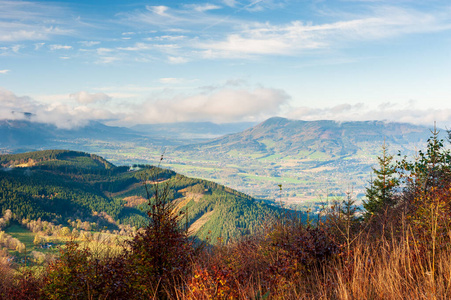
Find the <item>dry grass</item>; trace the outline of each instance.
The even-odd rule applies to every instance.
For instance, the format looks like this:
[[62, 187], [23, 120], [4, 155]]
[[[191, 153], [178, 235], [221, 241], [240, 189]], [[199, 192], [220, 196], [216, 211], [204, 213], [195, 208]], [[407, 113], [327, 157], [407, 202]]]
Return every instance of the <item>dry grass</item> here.
[[[321, 263], [291, 268], [291, 265], [299, 264], [299, 261], [279, 249], [263, 235], [257, 236], [228, 245], [220, 245], [199, 255], [193, 263], [193, 274], [183, 279], [184, 285], [166, 287], [177, 291], [170, 293], [174, 299], [336, 299], [344, 300], [365, 299], [451, 299], [451, 245], [447, 237], [433, 256], [430, 251], [420, 247], [421, 243], [407, 229], [403, 236], [389, 240], [385, 238], [362, 237], [353, 244], [350, 252], [343, 251]], [[9, 276], [3, 277], [0, 283], [4, 288], [12, 284], [13, 274], [8, 264], [4, 261], [0, 266], [0, 272]], [[275, 271], [276, 267], [287, 258], [286, 265]]]
[[[338, 256], [326, 263], [285, 278], [277, 274], [267, 274], [271, 272], [267, 267], [277, 258], [271, 256], [265, 257], [259, 256], [258, 252], [259, 242], [246, 249], [246, 245], [225, 246], [217, 253], [215, 258], [210, 257], [210, 264], [221, 267], [225, 270], [229, 270], [225, 277], [215, 278], [219, 273], [210, 272], [208, 276], [201, 272], [197, 276], [201, 278], [203, 285], [188, 285], [191, 288], [180, 295], [180, 299], [338, 299], [342, 300], [359, 299], [451, 299], [451, 245], [447, 242], [442, 249], [435, 254], [434, 263], [430, 252], [419, 249], [418, 243], [412, 235], [406, 233], [403, 237], [389, 241], [384, 238], [360, 240], [353, 245], [350, 253]], [[211, 286], [210, 288], [199, 292], [199, 287]], [[268, 277], [274, 276], [272, 281], [268, 281]], [[239, 273], [245, 271], [245, 276]], [[219, 294], [222, 289], [224, 294]], [[220, 282], [226, 282], [223, 286]]]

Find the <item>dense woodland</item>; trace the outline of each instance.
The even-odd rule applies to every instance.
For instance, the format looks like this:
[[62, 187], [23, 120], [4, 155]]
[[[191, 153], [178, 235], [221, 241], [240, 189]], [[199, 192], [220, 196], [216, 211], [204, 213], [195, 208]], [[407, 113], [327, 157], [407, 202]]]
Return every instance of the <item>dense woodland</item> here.
[[[231, 214], [237, 216], [228, 226], [242, 225], [241, 221], [250, 216], [259, 204], [242, 194], [223, 187], [213, 193], [214, 184], [200, 181], [190, 184], [194, 179], [178, 178], [179, 188], [171, 188], [173, 176], [171, 172], [155, 168], [155, 177], [143, 179], [149, 184], [140, 187], [146, 202], [146, 224], [131, 237], [123, 242], [119, 252], [102, 252], [71, 240], [60, 251], [60, 255], [38, 270], [16, 266], [5, 259], [1, 263], [0, 295], [2, 299], [429, 299], [451, 299], [451, 153], [435, 131], [424, 150], [419, 151], [417, 157], [389, 156], [384, 145], [367, 192], [363, 210], [358, 210], [351, 192], [343, 199], [336, 199], [323, 207], [322, 214], [318, 220], [301, 220], [299, 216], [287, 210], [279, 210], [267, 215], [264, 221], [243, 237], [225, 240], [219, 237], [214, 245], [199, 242], [191, 236], [183, 224], [186, 214], [197, 214], [196, 210], [177, 210], [177, 195], [185, 193], [188, 186], [194, 194], [205, 194], [202, 209], [209, 211], [209, 198], [218, 195], [221, 206], [211, 210], [220, 215], [237, 208], [232, 205], [248, 205], [249, 209]], [[93, 172], [89, 174], [90, 189], [103, 184], [104, 203], [115, 202], [114, 193], [120, 190]], [[43, 216], [52, 222], [66, 216], [54, 210], [53, 214]], [[5, 224], [18, 216], [5, 210], [3, 219]], [[122, 209], [110, 213], [121, 221]], [[132, 184], [124, 177], [117, 185]], [[84, 175], [72, 173], [71, 177], [80, 179]], [[98, 202], [90, 209], [98, 209], [103, 202]], [[79, 201], [79, 206], [87, 209], [85, 202]], [[30, 167], [31, 172], [41, 170]], [[17, 163], [11, 159], [6, 164]]]
[[207, 238], [214, 239], [220, 236], [226, 240], [247, 233], [254, 232], [266, 215], [272, 215], [277, 209], [259, 202], [244, 194], [209, 181], [189, 178], [171, 171], [146, 165], [123, 166], [117, 167], [100, 157], [87, 153], [63, 150], [46, 150], [35, 152], [0, 156], [0, 165], [4, 167], [0, 172], [0, 207], [3, 215], [7, 209], [11, 210], [16, 221], [41, 219], [56, 224], [66, 224], [69, 219], [79, 219], [85, 222], [95, 223], [100, 227], [105, 227], [111, 230], [118, 230], [120, 225], [140, 227], [145, 224], [146, 199], [147, 195], [143, 182], [168, 182], [171, 191], [167, 196], [169, 201], [181, 202], [177, 209], [186, 211], [185, 226], [190, 226], [209, 211], [213, 215], [198, 229], [197, 236], [203, 239]]

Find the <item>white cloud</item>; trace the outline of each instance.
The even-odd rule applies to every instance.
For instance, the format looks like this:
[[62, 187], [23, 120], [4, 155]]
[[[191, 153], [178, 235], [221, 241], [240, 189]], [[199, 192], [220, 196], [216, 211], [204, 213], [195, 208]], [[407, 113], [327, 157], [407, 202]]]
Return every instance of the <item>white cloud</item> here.
[[167, 84], [176, 84], [184, 81], [182, 80], [184, 79], [176, 78], [160, 78], [159, 81], [160, 83]]
[[441, 108], [417, 108], [412, 100], [401, 104], [397, 103], [384, 103], [374, 107], [369, 106], [362, 103], [350, 104], [346, 103], [334, 106], [322, 108], [307, 107], [307, 106], [291, 108], [290, 112], [287, 113], [286, 116], [293, 119], [300, 119], [309, 121], [314, 120], [358, 121], [377, 120], [396, 122], [401, 122], [426, 125], [431, 125], [435, 121], [441, 126], [445, 126], [449, 127], [451, 124], [451, 109]]
[[2, 52], [0, 55], [5, 55], [18, 54], [21, 49], [25, 46], [16, 44], [17, 45], [6, 46], [0, 47], [0, 49]]
[[49, 49], [53, 51], [56, 50], [67, 50], [72, 49], [72, 46], [66, 45], [52, 44], [54, 45], [49, 45]]
[[102, 55], [108, 54], [114, 51], [112, 50], [114, 49], [107, 48], [97, 48], [96, 50], [97, 54]]
[[101, 56], [97, 62], [97, 63], [102, 64], [108, 64], [121, 60], [121, 58], [117, 56]]
[[31, 112], [35, 111], [38, 105], [28, 97], [19, 97], [10, 91], [2, 88], [0, 88], [0, 119], [6, 119], [10, 118], [14, 119], [19, 116], [14, 116], [13, 112]]
[[[431, 126], [436, 121], [439, 127], [451, 127], [451, 109], [443, 108], [417, 108], [414, 101], [401, 104], [393, 103], [384, 103], [377, 106], [371, 106], [362, 103], [352, 104], [345, 103], [333, 106], [320, 108], [311, 106], [295, 107], [290, 107], [288, 101], [290, 97], [282, 90], [261, 87], [251, 88], [244, 82], [229, 81], [221, 86], [199, 89], [205, 91], [193, 95], [177, 94], [171, 98], [163, 97], [150, 99], [140, 104], [134, 104], [142, 90], [148, 91], [153, 90], [147, 87], [126, 86], [121, 88], [124, 92], [90, 93], [83, 91], [68, 95], [58, 95], [38, 96], [39, 102], [27, 96], [18, 96], [7, 90], [0, 87], [0, 119], [25, 119], [24, 113], [32, 113], [32, 121], [53, 124], [61, 128], [71, 128], [85, 125], [91, 120], [100, 120], [115, 119], [122, 124], [153, 123], [161, 123], [191, 121], [211, 121], [219, 123], [241, 121], [261, 121], [272, 116], [279, 115], [294, 119], [311, 120], [357, 121], [376, 120], [413, 123]], [[110, 95], [123, 100], [121, 112], [115, 112], [109, 109], [107, 103], [111, 99]], [[161, 78], [161, 82], [173, 83], [179, 80], [176, 78]], [[127, 92], [128, 91], [138, 91], [138, 94]], [[168, 95], [166, 91], [159, 95]]]
[[221, 6], [210, 4], [195, 4], [191, 5], [186, 5], [186, 7], [187, 7], [194, 10], [198, 12], [203, 12], [211, 10], [216, 10], [221, 8]]
[[158, 15], [163, 16], [168, 16], [168, 14], [166, 13], [169, 9], [169, 7], [165, 6], [146, 6], [146, 9]]
[[149, 50], [153, 47], [151, 44], [141, 43], [135, 43], [134, 46], [128, 47], [120, 47], [116, 50], [133, 51], [142, 51]]
[[175, 57], [172, 56], [168, 57], [168, 59], [169, 63], [174, 64], [180, 64], [187, 63], [189, 60], [187, 58], [183, 57]]
[[274, 25], [267, 23], [244, 24], [240, 32], [230, 33], [225, 40], [199, 41], [195, 47], [205, 50], [203, 55], [208, 58], [225, 57], [234, 57], [246, 55], [291, 55], [303, 50], [314, 49], [322, 49], [340, 46], [344, 46], [356, 41], [376, 40], [395, 37], [400, 35], [416, 33], [433, 32], [451, 29], [451, 16], [445, 12], [429, 13], [386, 6], [376, 8], [366, 16], [355, 16], [349, 20], [320, 24], [315, 24], [296, 21], [280, 25]]
[[85, 125], [91, 120], [100, 120], [105, 119], [116, 118], [119, 116], [112, 113], [108, 110], [103, 108], [95, 108], [84, 105], [69, 105], [59, 101], [54, 101], [50, 103], [42, 103], [25, 96], [20, 97], [5, 89], [0, 88], [0, 119], [21, 120], [26, 118], [24, 113], [31, 113], [32, 115], [31, 120], [34, 121], [44, 123], [53, 124], [60, 128], [71, 128]]
[[100, 44], [100, 42], [98, 41], [81, 41], [79, 42], [82, 46], [89, 47]]
[[145, 38], [145, 40], [150, 41], [173, 41], [182, 40], [186, 38], [186, 36], [182, 35], [173, 36], [169, 35], [162, 35], [164, 36], [160, 36], [149, 38]]
[[0, 22], [0, 41], [5, 42], [11, 42], [24, 41], [31, 40], [29, 41], [38, 40], [46, 40], [50, 38], [50, 36], [57, 35], [65, 35], [70, 33], [70, 31], [57, 28], [53, 27], [36, 26], [25, 24], [20, 24], [4, 22]]
[[11, 48], [12, 52], [17, 53], [18, 53], [21, 48], [23, 48], [23, 46], [21, 45], [13, 45]]
[[54, 36], [72, 34], [73, 30], [64, 28], [66, 21], [60, 17], [66, 15], [65, 10], [57, 5], [49, 5], [42, 2], [22, 1], [0, 1], [0, 30], [0, 41], [5, 42], [32, 41], [47, 40]]
[[237, 1], [235, 0], [222, 0], [222, 2], [226, 5], [230, 7], [235, 7], [237, 5]]
[[216, 122], [253, 121], [277, 114], [289, 98], [287, 94], [280, 90], [260, 87], [252, 90], [226, 88], [206, 94], [199, 94], [191, 96], [186, 96], [180, 95], [170, 99], [149, 100], [149, 101], [136, 107], [133, 114], [123, 121], [137, 123], [160, 123], [190, 121], [212, 121]]
[[125, 12], [117, 15], [123, 19], [121, 21], [125, 24], [137, 24], [141, 26], [143, 24], [152, 25], [162, 27], [165, 32], [191, 32], [196, 29], [192, 26], [201, 26], [205, 27], [221, 23], [235, 26], [237, 21], [229, 17], [219, 17], [208, 12], [221, 7], [214, 5], [206, 4], [204, 5], [187, 5], [180, 9], [176, 9], [165, 6], [146, 6], [146, 10], [142, 11], [139, 10], [131, 12]]
[[35, 43], [34, 46], [35, 46], [35, 50], [39, 50], [43, 45], [44, 47], [45, 43]]
[[11, 70], [5, 69], [4, 70], [0, 70], [0, 74], [6, 74]]
[[85, 91], [81, 91], [76, 93], [70, 94], [70, 97], [79, 103], [83, 104], [87, 104], [99, 102], [105, 102], [111, 100], [111, 97], [104, 93], [89, 93]]

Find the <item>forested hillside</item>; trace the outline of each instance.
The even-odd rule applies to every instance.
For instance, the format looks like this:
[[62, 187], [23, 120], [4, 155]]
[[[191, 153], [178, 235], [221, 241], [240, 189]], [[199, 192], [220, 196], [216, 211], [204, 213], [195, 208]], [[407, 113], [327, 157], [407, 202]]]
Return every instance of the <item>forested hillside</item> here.
[[218, 237], [228, 240], [246, 233], [252, 233], [259, 227], [266, 216], [273, 215], [277, 208], [261, 203], [244, 194], [209, 181], [189, 178], [171, 171], [147, 165], [124, 166], [118, 167], [98, 156], [82, 152], [63, 150], [48, 150], [26, 153], [0, 156], [0, 206], [2, 214], [9, 208], [17, 220], [28, 219], [34, 220], [39, 218], [58, 224], [64, 224], [69, 219], [79, 219], [83, 221], [94, 222], [115, 230], [119, 224], [127, 224], [140, 227], [146, 221], [145, 212], [147, 208], [147, 196], [144, 181], [152, 191], [153, 184], [168, 184], [170, 188], [169, 199], [175, 203], [177, 210], [186, 213], [185, 224], [192, 233], [202, 238], [209, 238], [214, 241]]

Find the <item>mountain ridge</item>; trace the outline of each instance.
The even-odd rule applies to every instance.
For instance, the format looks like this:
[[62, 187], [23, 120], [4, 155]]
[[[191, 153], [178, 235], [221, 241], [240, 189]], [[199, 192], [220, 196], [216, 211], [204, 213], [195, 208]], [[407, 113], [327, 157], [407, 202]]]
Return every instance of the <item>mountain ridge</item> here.
[[[271, 154], [283, 152], [290, 156], [304, 149], [325, 152], [336, 156], [351, 155], [355, 153], [358, 147], [356, 144], [364, 142], [384, 142], [398, 144], [421, 140], [429, 130], [424, 126], [400, 123], [377, 121], [356, 121], [338, 122], [330, 120], [309, 121], [293, 120], [280, 117], [274, 117], [241, 132], [220, 137], [207, 142], [193, 145], [184, 145], [177, 147], [177, 150], [191, 150], [204, 148], [210, 150], [214, 149], [221, 152], [229, 151], [233, 149], [239, 149], [244, 152], [248, 151], [271, 152]], [[269, 140], [279, 145], [270, 145]]]

